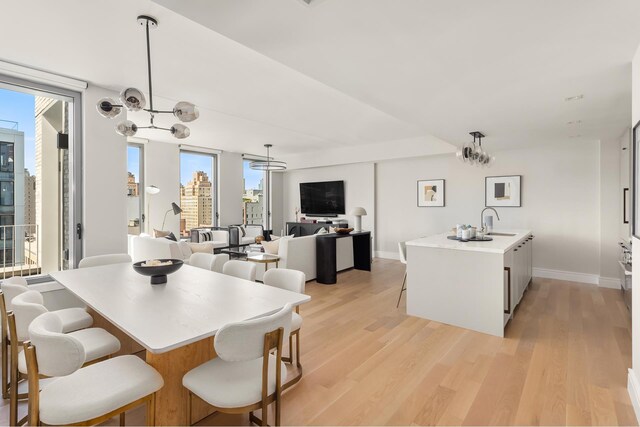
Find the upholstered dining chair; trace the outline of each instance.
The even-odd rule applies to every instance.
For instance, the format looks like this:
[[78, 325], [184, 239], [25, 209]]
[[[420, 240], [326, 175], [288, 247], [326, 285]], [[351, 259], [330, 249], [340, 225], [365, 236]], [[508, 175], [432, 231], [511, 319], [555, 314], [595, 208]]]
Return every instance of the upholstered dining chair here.
[[[22, 277], [15, 276], [2, 281], [0, 288], [3, 296], [0, 300], [1, 344], [1, 357], [4, 362], [2, 365], [2, 392], [3, 398], [9, 398], [9, 388], [10, 384], [9, 377], [9, 350], [11, 343], [9, 336], [7, 313], [13, 309], [12, 302], [15, 297], [28, 291], [27, 281]], [[59, 309], [58, 313], [63, 323], [64, 332], [68, 332], [89, 327], [93, 324], [93, 319], [84, 309], [78, 308]]]
[[0, 314], [1, 354], [0, 358], [2, 362], [1, 372], [2, 382], [1, 386], [2, 390], [2, 399], [9, 399], [9, 388], [10, 384], [9, 377], [9, 351], [10, 341], [9, 337], [7, 313], [12, 309], [11, 302], [14, 297], [28, 290], [27, 281], [22, 277], [16, 276], [10, 278], [4, 279], [0, 285], [2, 296], [0, 300]]
[[225, 264], [225, 263], [229, 261], [229, 255], [227, 254], [215, 254], [214, 257], [213, 268], [211, 269], [215, 272], [219, 273], [223, 273], [223, 268]]
[[246, 261], [236, 260], [230, 260], [224, 264], [222, 273], [228, 275], [251, 281], [255, 281], [256, 275], [256, 267], [255, 263]]
[[126, 263], [131, 263], [132, 259], [130, 255], [123, 253], [122, 254], [109, 254], [86, 257], [80, 260], [77, 268], [86, 268], [107, 265], [111, 264]]
[[405, 270], [402, 283], [401, 289], [398, 300], [397, 305], [397, 309], [399, 306], [402, 295], [403, 292], [406, 291], [406, 285], [407, 273], [406, 266], [407, 262], [406, 255], [406, 242], [400, 242], [398, 243], [399, 255], [399, 259], [401, 263], [405, 265]]
[[[34, 320], [29, 327], [30, 340], [24, 344], [29, 384], [29, 425], [36, 426], [41, 424], [54, 425], [70, 425], [74, 424], [97, 425], [119, 414], [121, 426], [125, 421], [124, 412], [142, 404], [147, 404], [147, 425], [154, 425], [155, 401], [155, 394], [164, 384], [162, 377], [156, 370], [134, 355], [119, 356], [83, 367], [87, 360], [87, 349], [82, 341], [72, 334], [63, 334], [60, 319], [53, 313], [44, 313]], [[47, 384], [40, 384], [40, 375], [58, 378]]]
[[[264, 285], [272, 286], [294, 292], [304, 294], [305, 288], [306, 277], [303, 272], [295, 270], [279, 268], [268, 270], [264, 273], [263, 280]], [[299, 313], [299, 306], [296, 306], [294, 312], [292, 312], [291, 328], [291, 332], [288, 337], [289, 343], [289, 357], [283, 357], [284, 362], [294, 363], [293, 350], [293, 338], [295, 337], [295, 362], [298, 370], [298, 374], [284, 385], [284, 389], [288, 388], [299, 381], [302, 376], [302, 365], [300, 359], [300, 330], [303, 320]]]
[[[8, 313], [9, 333], [10, 342], [18, 344], [10, 346], [10, 372], [11, 384], [9, 388], [10, 392], [10, 425], [17, 425], [17, 418], [18, 400], [28, 397], [18, 395], [18, 387], [21, 381], [25, 379], [28, 373], [25, 355], [22, 349], [22, 344], [29, 339], [29, 326], [40, 315], [48, 312], [43, 303], [42, 295], [36, 291], [28, 291], [13, 298], [13, 311]], [[88, 328], [69, 332], [69, 335], [83, 344], [85, 351], [85, 363], [92, 363], [106, 358], [120, 350], [120, 343], [117, 338], [101, 328]], [[59, 319], [61, 333], [66, 333], [61, 316], [55, 311], [51, 312]]]
[[[227, 413], [249, 413], [250, 422], [260, 425], [267, 425], [269, 404], [275, 403], [275, 426], [280, 425], [282, 383], [286, 381], [287, 373], [282, 357], [283, 338], [290, 333], [291, 321], [291, 305], [287, 304], [284, 308], [272, 315], [226, 325], [219, 329], [214, 339], [214, 345], [218, 357], [199, 366], [186, 373], [182, 382], [189, 392], [187, 403], [188, 424], [191, 425], [191, 402], [194, 395], [205, 401], [217, 411]], [[262, 410], [262, 420], [258, 419], [252, 412], [258, 409]]]

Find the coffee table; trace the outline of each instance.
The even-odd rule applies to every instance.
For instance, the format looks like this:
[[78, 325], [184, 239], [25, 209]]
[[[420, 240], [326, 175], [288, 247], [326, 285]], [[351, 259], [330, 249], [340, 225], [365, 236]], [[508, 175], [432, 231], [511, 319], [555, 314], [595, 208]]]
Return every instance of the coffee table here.
[[265, 271], [267, 270], [270, 263], [275, 263], [275, 267], [278, 268], [278, 265], [280, 258], [278, 255], [267, 254], [262, 252], [251, 251], [248, 246], [242, 246], [240, 247], [233, 247], [222, 249], [221, 252], [237, 258], [241, 258], [251, 262], [265, 264]]

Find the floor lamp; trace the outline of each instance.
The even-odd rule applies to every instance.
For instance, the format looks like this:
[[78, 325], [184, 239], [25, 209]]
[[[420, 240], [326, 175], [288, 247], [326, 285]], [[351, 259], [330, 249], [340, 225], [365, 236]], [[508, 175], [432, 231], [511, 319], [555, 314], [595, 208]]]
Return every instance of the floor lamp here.
[[[151, 235], [151, 226], [150, 213], [151, 215], [150, 207], [150, 203], [151, 197], [148, 197], [147, 206], [147, 233]], [[150, 196], [157, 195], [160, 191], [160, 189], [154, 185], [150, 185], [152, 186], [147, 186], [145, 189], [146, 194]]]

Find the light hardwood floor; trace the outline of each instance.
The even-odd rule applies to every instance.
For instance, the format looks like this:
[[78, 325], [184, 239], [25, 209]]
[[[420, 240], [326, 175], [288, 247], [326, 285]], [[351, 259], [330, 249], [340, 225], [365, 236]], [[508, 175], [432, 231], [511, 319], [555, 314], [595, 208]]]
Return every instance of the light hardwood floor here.
[[[404, 296], [399, 309], [395, 308], [404, 268], [400, 262], [376, 259], [371, 273], [354, 270], [339, 274], [337, 285], [327, 286], [309, 282], [306, 287], [313, 300], [300, 309], [305, 321], [301, 332], [303, 380], [283, 396], [283, 424], [290, 425], [561, 425], [637, 425], [626, 389], [627, 368], [631, 365], [630, 316], [618, 291], [589, 285], [535, 278], [507, 329], [507, 337], [503, 339], [405, 315]], [[215, 414], [201, 421], [199, 425], [248, 424], [248, 417]], [[144, 423], [144, 410], [135, 410], [127, 415], [127, 425]]]

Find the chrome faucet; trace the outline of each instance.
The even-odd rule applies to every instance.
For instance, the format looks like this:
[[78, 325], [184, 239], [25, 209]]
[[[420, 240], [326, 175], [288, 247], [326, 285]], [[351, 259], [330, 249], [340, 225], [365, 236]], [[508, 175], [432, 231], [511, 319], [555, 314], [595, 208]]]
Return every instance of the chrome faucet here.
[[484, 212], [488, 209], [492, 210], [496, 215], [497, 219], [500, 220], [498, 213], [494, 208], [490, 207], [486, 207], [482, 210], [481, 215], [481, 229], [483, 229], [483, 231], [486, 227], [484, 221]]

